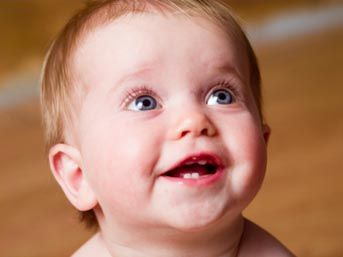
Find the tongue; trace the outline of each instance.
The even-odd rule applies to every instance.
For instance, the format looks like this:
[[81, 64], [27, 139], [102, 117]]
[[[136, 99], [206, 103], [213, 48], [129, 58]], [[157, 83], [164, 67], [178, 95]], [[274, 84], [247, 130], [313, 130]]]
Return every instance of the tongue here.
[[194, 164], [190, 165], [187, 165], [179, 167], [170, 171], [166, 174], [167, 176], [178, 177], [183, 177], [184, 174], [194, 173], [198, 173], [200, 177], [201, 176], [208, 175], [209, 173], [209, 172], [204, 165]]

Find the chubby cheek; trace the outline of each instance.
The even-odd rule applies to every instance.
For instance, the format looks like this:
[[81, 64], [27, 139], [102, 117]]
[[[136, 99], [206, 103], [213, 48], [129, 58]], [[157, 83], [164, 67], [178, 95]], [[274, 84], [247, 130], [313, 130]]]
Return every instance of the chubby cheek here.
[[265, 172], [267, 155], [266, 152], [266, 146], [260, 126], [253, 117], [247, 114], [243, 114], [239, 119], [235, 119], [235, 122], [225, 128], [226, 130], [226, 135], [225, 139], [229, 154], [232, 168], [229, 172], [229, 179], [231, 194], [233, 195], [243, 203], [247, 203], [251, 201], [261, 186]]
[[108, 209], [112, 213], [126, 212], [133, 207], [138, 208], [144, 208], [148, 204], [154, 180], [153, 168], [158, 159], [159, 147], [160, 148], [158, 127], [152, 123], [146, 123], [143, 127], [133, 120], [127, 121], [118, 118], [118, 119], [100, 123], [90, 128], [84, 145], [82, 153], [85, 167], [87, 171], [92, 186], [98, 198], [99, 203], [104, 212]]

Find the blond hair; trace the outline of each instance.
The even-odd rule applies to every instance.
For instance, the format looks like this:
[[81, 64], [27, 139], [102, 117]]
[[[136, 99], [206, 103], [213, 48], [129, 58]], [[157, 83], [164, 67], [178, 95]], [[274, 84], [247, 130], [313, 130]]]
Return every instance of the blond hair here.
[[[219, 25], [228, 33], [236, 39], [246, 50], [250, 68], [250, 84], [261, 118], [261, 104], [260, 73], [257, 61], [253, 50], [247, 38], [235, 18], [227, 4], [220, 0], [215, 1], [213, 0], [100, 0], [96, 1], [91, 1], [81, 10], [75, 14], [65, 26], [51, 46], [46, 56], [45, 62], [42, 70], [41, 85], [41, 105], [44, 129], [45, 129], [46, 149], [50, 149], [53, 145], [65, 142], [65, 133], [69, 127], [75, 107], [73, 103], [77, 90], [82, 90], [76, 86], [76, 82], [73, 76], [73, 55], [79, 43], [86, 35], [99, 26], [112, 21], [121, 16], [131, 13], [135, 13], [144, 12], [151, 8], [160, 12], [181, 12], [188, 16], [199, 15], [209, 19]], [[85, 221], [88, 226], [97, 226], [97, 221], [93, 210], [81, 212], [81, 220]]]

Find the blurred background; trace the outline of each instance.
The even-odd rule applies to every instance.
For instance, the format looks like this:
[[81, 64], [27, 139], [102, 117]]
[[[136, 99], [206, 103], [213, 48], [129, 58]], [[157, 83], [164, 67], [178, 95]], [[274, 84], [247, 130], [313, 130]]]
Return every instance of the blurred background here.
[[[297, 256], [318, 257], [343, 257], [343, 185], [343, 1], [316, 0], [236, 1], [230, 2], [239, 15], [259, 58], [263, 77], [265, 116], [272, 129], [272, 134], [269, 146], [269, 163], [263, 188], [244, 214], [272, 233], [291, 249]], [[44, 55], [54, 37], [73, 12], [82, 6], [83, 1], [51, 0], [1, 0], [0, 5], [0, 205], [0, 256], [8, 257], [21, 256], [68, 256], [93, 233], [78, 222], [76, 211], [72, 208], [51, 176], [43, 147], [43, 136], [41, 126], [38, 93], [39, 72]]]

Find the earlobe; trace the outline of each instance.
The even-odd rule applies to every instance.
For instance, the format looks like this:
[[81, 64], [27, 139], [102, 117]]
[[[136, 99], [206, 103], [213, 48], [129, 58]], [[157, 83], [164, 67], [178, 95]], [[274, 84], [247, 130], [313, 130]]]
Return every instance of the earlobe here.
[[69, 200], [78, 210], [82, 211], [86, 211], [92, 209], [97, 205], [97, 201], [94, 193], [85, 176], [81, 166], [81, 156], [78, 150], [71, 146], [64, 144], [57, 144], [50, 149], [49, 154], [49, 160], [50, 168], [55, 178], [61, 187], [65, 194]]
[[263, 134], [264, 140], [267, 146], [267, 144], [268, 144], [271, 132], [271, 129], [268, 124], [263, 124]]

